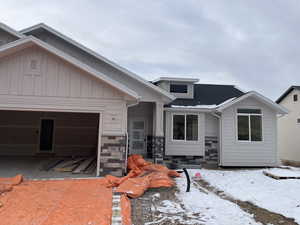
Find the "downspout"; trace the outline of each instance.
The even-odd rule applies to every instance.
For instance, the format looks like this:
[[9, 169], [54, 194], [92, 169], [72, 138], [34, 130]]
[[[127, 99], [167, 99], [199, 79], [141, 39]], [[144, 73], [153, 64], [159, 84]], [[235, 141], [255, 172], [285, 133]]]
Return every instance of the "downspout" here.
[[218, 156], [219, 160], [218, 161], [220, 167], [222, 164], [222, 159], [221, 155], [222, 149], [222, 116], [217, 114], [214, 112], [211, 113], [211, 114], [219, 119], [219, 158]]
[[[127, 169], [128, 157], [128, 147], [129, 143], [128, 132], [128, 128], [126, 125], [127, 129], [125, 131], [126, 140], [126, 144], [125, 151], [126, 152], [125, 157], [125, 173], [127, 173]], [[127, 107], [127, 125], [128, 123], [128, 108], [138, 105], [140, 102], [139, 100], [135, 101], [137, 102], [127, 105], [126, 109]]]

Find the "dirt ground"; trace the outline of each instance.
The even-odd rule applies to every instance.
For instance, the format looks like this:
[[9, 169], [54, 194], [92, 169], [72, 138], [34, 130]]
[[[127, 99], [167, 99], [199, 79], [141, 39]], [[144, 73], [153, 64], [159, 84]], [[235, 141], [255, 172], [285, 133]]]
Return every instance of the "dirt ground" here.
[[[191, 224], [187, 221], [192, 220], [198, 220], [200, 224], [193, 224], [196, 225], [203, 225], [206, 223], [201, 222], [201, 215], [197, 214], [187, 215], [184, 211], [184, 204], [183, 206], [176, 196], [176, 192], [178, 191], [176, 187], [170, 188], [161, 188], [149, 189], [142, 197], [135, 199], [131, 199], [132, 207], [132, 221], [134, 225], [171, 225], [169, 224], [176, 225], [186, 225]], [[164, 210], [164, 202], [166, 200], [176, 204], [183, 210], [181, 213], [175, 212], [168, 212]]]
[[256, 221], [261, 223], [264, 225], [272, 224], [273, 225], [296, 225], [299, 224], [295, 222], [294, 219], [285, 217], [282, 215], [275, 213], [269, 211], [263, 208], [257, 206], [249, 202], [245, 201], [237, 200], [229, 196], [228, 196], [223, 192], [212, 186], [207, 182], [205, 180], [201, 180], [197, 182], [204, 190], [214, 193], [224, 200], [227, 200], [238, 205], [241, 209], [249, 213], [249, 214], [253, 214], [254, 218]]
[[[167, 225], [171, 224], [178, 225], [186, 225], [190, 224], [191, 220], [198, 221], [191, 224], [198, 225], [204, 225], [205, 221], [201, 219], [204, 215], [197, 214], [187, 215], [184, 211], [184, 205], [180, 202], [176, 196], [177, 188], [173, 187], [174, 188], [166, 188], [150, 189], [140, 198], [135, 199], [131, 199], [132, 207], [132, 220], [133, 224], [138, 225]], [[272, 224], [275, 225], [298, 225], [293, 219], [285, 217], [279, 214], [274, 213], [262, 208], [256, 206], [249, 202], [245, 202], [237, 200], [225, 195], [223, 192], [209, 185], [210, 184], [203, 180], [195, 182], [197, 185], [200, 191], [206, 193], [210, 192], [215, 194], [221, 198], [236, 204], [243, 210], [248, 213], [253, 215], [254, 219], [264, 225]], [[182, 209], [182, 213], [175, 212], [173, 213], [163, 209], [165, 199], [173, 203], [171, 204], [178, 204], [178, 207]]]

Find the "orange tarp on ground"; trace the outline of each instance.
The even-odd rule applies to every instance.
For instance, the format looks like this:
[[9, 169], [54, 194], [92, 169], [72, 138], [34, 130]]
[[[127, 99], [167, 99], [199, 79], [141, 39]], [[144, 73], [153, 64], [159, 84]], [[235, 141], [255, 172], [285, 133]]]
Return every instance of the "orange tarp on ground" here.
[[[0, 208], [0, 225], [60, 225], [64, 224], [71, 225], [110, 225], [112, 214], [112, 197], [113, 191], [123, 193], [121, 200], [121, 210], [123, 225], [131, 225], [131, 209], [130, 202], [127, 196], [132, 197], [140, 197], [148, 188], [157, 187], [172, 187], [174, 183], [170, 176], [180, 176], [174, 171], [169, 170], [165, 167], [146, 162], [140, 155], [134, 155], [128, 158], [128, 167], [130, 171], [128, 175], [122, 178], [110, 176], [99, 179], [75, 179], [39, 181], [26, 181], [15, 187], [9, 192], [3, 193], [0, 197], [0, 201], [3, 205]], [[1, 178], [0, 185], [14, 185], [20, 183], [23, 177], [17, 177], [13, 179]]]

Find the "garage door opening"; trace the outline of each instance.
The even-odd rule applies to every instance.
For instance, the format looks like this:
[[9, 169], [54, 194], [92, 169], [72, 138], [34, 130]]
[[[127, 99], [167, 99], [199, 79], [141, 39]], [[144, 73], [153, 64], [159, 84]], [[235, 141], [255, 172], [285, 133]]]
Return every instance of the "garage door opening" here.
[[58, 112], [16, 111], [8, 111], [0, 110], [0, 177], [4, 177], [13, 176], [19, 173], [23, 174], [27, 178], [51, 178], [74, 177], [90, 177], [96, 175], [99, 123], [99, 113], [80, 113]]

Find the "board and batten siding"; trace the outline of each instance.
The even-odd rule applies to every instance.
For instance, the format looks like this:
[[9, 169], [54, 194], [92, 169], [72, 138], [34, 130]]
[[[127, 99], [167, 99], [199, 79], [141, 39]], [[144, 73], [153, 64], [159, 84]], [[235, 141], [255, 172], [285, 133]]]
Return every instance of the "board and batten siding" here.
[[[166, 117], [165, 115], [166, 123], [166, 134], [165, 141], [166, 139], [165, 148], [165, 153], [166, 155], [175, 156], [204, 156], [205, 148], [205, 115], [204, 113], [192, 112], [194, 113], [188, 112], [172, 112], [166, 111]], [[197, 114], [198, 116], [198, 141], [173, 141], [172, 138], [172, 115], [175, 114], [184, 114], [182, 113], [193, 114]]]
[[103, 113], [103, 133], [114, 134], [124, 134], [126, 129], [127, 122], [126, 113], [127, 109], [123, 93], [89, 74], [64, 61], [56, 56], [38, 47], [34, 46], [5, 57], [0, 59], [0, 109], [13, 110], [53, 111], [90, 112], [99, 112]]
[[113, 79], [117, 81], [122, 81], [122, 85], [123, 84], [140, 95], [142, 101], [151, 102], [155, 102], [162, 97], [157, 93], [148, 87], [144, 85], [140, 82], [117, 69], [105, 62], [91, 55], [85, 51], [73, 45], [66, 41], [47, 31], [43, 30], [38, 30], [28, 34], [34, 36], [38, 38], [60, 50], [68, 54], [82, 62], [97, 70]]
[[[278, 161], [277, 144], [277, 117], [276, 112], [260, 102], [253, 98], [250, 97], [224, 110], [222, 114], [222, 135], [221, 164], [223, 166], [272, 166], [277, 165]], [[262, 110], [262, 122], [263, 142], [241, 142], [237, 140], [237, 108], [258, 108]]]

